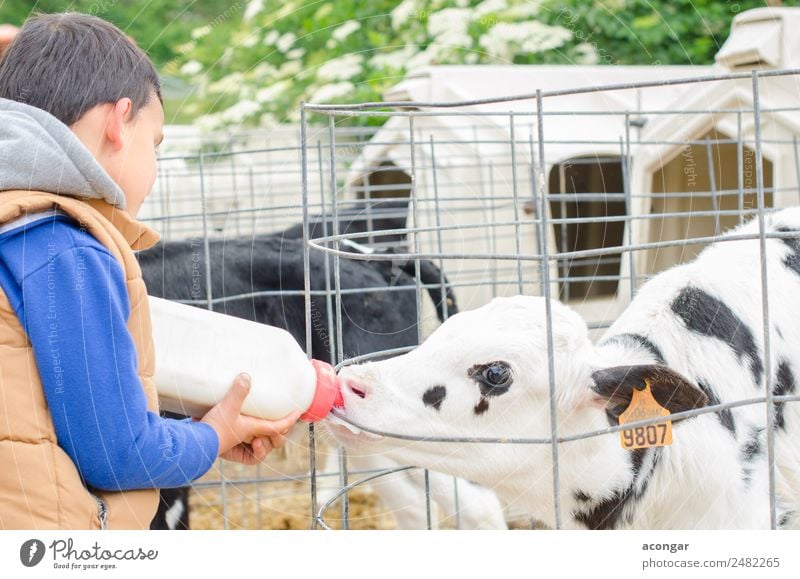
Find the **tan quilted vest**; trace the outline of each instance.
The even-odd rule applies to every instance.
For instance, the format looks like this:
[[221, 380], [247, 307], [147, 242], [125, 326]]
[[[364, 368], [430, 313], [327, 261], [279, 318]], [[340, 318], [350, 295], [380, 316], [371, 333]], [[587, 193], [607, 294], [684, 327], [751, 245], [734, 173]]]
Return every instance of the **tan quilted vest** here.
[[[5, 294], [0, 290], [0, 529], [102, 529], [100, 513], [105, 509], [108, 529], [147, 529], [154, 515], [158, 499], [158, 491], [154, 489], [117, 492], [90, 491], [83, 485], [75, 465], [58, 444], [50, 413], [44, 395], [31, 344]], [[121, 210], [101, 200], [85, 200], [42, 192], [8, 191], [0, 193], [0, 225], [24, 216], [56, 208], [72, 216], [116, 257], [123, 269], [130, 301], [130, 315], [127, 326], [135, 344], [138, 360], [137, 371], [146, 393], [149, 409], [157, 413], [158, 401], [153, 379], [155, 361], [146, 289], [133, 250], [146, 249], [158, 241], [159, 235]]]

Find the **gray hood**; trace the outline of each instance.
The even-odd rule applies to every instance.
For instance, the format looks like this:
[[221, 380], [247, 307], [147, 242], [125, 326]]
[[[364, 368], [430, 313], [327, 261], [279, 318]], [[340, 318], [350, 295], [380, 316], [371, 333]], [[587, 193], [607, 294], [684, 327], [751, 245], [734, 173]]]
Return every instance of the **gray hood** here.
[[63, 123], [45, 111], [16, 101], [0, 98], [0, 191], [17, 190], [40, 191], [77, 197], [102, 199], [121, 209], [125, 209], [125, 198], [122, 191], [73, 132]]

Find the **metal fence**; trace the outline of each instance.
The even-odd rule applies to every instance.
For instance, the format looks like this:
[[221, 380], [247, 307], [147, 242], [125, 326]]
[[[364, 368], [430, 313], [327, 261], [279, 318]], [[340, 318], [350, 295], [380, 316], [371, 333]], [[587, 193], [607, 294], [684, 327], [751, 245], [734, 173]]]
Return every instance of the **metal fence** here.
[[[562, 299], [583, 313], [595, 331], [604, 329], [635, 295], [640, 284], [667, 267], [693, 258], [704, 246], [722, 239], [722, 230], [752, 217], [758, 218], [762, 264], [760, 272], [763, 300], [764, 368], [771, 377], [768, 284], [765, 256], [764, 214], [772, 208], [796, 205], [800, 196], [797, 132], [796, 70], [728, 74], [686, 79], [573, 89], [461, 102], [408, 102], [302, 106], [303, 189], [306, 220], [316, 197], [309, 184], [317, 177], [309, 142], [317, 128], [306, 121], [312, 115], [325, 116], [328, 124], [328, 190], [331, 219], [331, 232], [306, 238], [311, 253], [321, 252], [330, 258], [335, 275], [344, 260], [414, 259], [435, 261], [442, 272], [442, 291], [447, 279], [462, 307], [477, 307], [497, 295], [529, 294]], [[382, 173], [394, 173], [393, 185], [378, 189], [383, 199], [408, 202], [407, 225], [383, 233], [402, 237], [406, 253], [354, 252], [343, 244], [367, 242], [373, 233], [341, 231], [336, 207], [357, 200], [369, 207], [375, 192], [370, 181]], [[555, 103], [570, 96], [656, 90], [678, 85], [697, 91], [707, 90], [709, 106], [644, 110], [563, 110]], [[363, 430], [399, 439], [433, 442], [549, 445], [552, 449], [555, 523], [560, 529], [559, 444], [627, 429], [619, 426], [568, 437], [558, 437], [553, 360], [552, 319], [548, 310], [547, 326], [549, 363], [551, 434], [549, 438], [450, 438], [413, 436], [407, 433], [378, 431], [355, 424]], [[765, 396], [712, 406], [672, 416], [680, 418], [757, 404], [765, 405], [772, 528], [777, 526], [774, 455], [774, 404], [800, 401], [797, 395], [776, 396], [769, 377]], [[380, 132], [364, 145], [356, 165], [337, 171], [337, 126], [376, 117], [388, 117], [385, 127], [406, 132], [403, 137]], [[563, 118], [618, 118], [618, 133], [578, 139], [547, 138]], [[339, 367], [406, 351], [400, 350], [347, 359], [337, 356]], [[724, 107], [713, 100], [714, 90], [737, 96]], [[324, 528], [328, 502], [317, 512], [317, 520]], [[425, 337], [426, 323], [420, 316], [417, 324], [420, 341]], [[425, 290], [417, 278], [418, 311]], [[341, 299], [337, 278], [333, 290], [336, 305]], [[358, 486], [358, 482], [343, 486], [340, 495]], [[692, 127], [693, 134], [682, 135], [679, 127]], [[789, 105], [778, 93], [791, 94]]]
[[[276, 234], [302, 223], [303, 270], [322, 259], [323, 269], [305, 276], [302, 287], [251, 288], [239, 294], [214, 295], [209, 280], [202, 295], [185, 301], [216, 310], [236, 300], [305, 298], [304, 329], [309, 355], [329, 357], [339, 366], [406, 353], [452, 314], [452, 308], [473, 309], [497, 296], [527, 294], [561, 299], [583, 315], [596, 338], [624, 309], [643, 282], [669, 266], [692, 259], [702, 247], [720, 239], [724, 229], [755, 216], [762, 225], [758, 238], [764, 248], [763, 215], [772, 208], [798, 204], [800, 197], [800, 107], [784, 103], [798, 71], [769, 71], [534, 93], [514, 97], [458, 102], [408, 102], [302, 106], [300, 126], [281, 132], [253, 132], [215, 140], [190, 138], [185, 152], [161, 157], [158, 184], [144, 216], [169, 239], [202, 239], [206, 272], [214, 269], [208, 240]], [[263, 528], [267, 501], [273, 510], [288, 493], [305, 494], [303, 525], [313, 528], [353, 527], [356, 519], [348, 499], [366, 483], [376, 484], [407, 474], [413, 465], [348, 470], [347, 453], [338, 449], [338, 469], [318, 469], [319, 427], [311, 426], [298, 468], [268, 465], [245, 469], [219, 464], [212, 475], [194, 486], [204, 505], [216, 514], [210, 526]], [[413, 296], [413, 343], [356, 354], [348, 343], [348, 297]], [[608, 97], [624, 91], [657, 91], [667, 86], [698, 90], [712, 87], [731, 96], [722, 107], [717, 100], [678, 108], [582, 107], [575, 97]], [[556, 527], [560, 526], [559, 443], [620, 431], [621, 427], [558, 438], [550, 341], [551, 436], [547, 438], [449, 439], [448, 443], [545, 444], [553, 448]], [[348, 279], [345, 269], [352, 263], [391, 265], [391, 272], [405, 271], [413, 283], [396, 284], [397, 275], [362, 287]], [[798, 401], [799, 396], [774, 396], [770, 386], [765, 396], [691, 411], [689, 416], [754, 404], [763, 404], [772, 426], [774, 404]], [[425, 511], [424, 527], [436, 526], [428, 471], [420, 473], [419, 509]], [[602, 127], [596, 134], [563, 135], [559, 124], [578, 119], [581, 125]], [[770, 376], [769, 303], [764, 302], [765, 375]], [[458, 489], [453, 487], [454, 516], [442, 525], [460, 527]], [[318, 501], [318, 484], [335, 480], [334, 491]], [[776, 524], [774, 465], [770, 473], [773, 528]], [[421, 439], [401, 432], [380, 432], [385, 436], [413, 440]], [[422, 275], [427, 263], [440, 272], [433, 280]], [[235, 519], [234, 509], [251, 511], [249, 519]], [[769, 462], [773, 464], [773, 432], [768, 435]], [[768, 284], [764, 266], [759, 273], [765, 290]], [[322, 335], [324, 350], [312, 351]], [[525, 513], [511, 513], [509, 519], [525, 518]], [[436, 304], [436, 296], [453, 296]]]

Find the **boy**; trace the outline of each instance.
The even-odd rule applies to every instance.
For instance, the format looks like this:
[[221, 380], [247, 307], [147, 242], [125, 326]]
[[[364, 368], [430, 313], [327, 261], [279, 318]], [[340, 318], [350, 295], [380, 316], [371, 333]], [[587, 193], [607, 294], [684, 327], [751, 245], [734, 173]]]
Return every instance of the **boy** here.
[[0, 60], [0, 465], [0, 529], [23, 528], [148, 528], [156, 508], [158, 488], [182, 486], [206, 473], [217, 456], [249, 464], [261, 461], [298, 419], [296, 414], [274, 422], [243, 416], [239, 411], [249, 389], [249, 377], [240, 374], [224, 399], [199, 421], [160, 419], [153, 382], [154, 358], [146, 292], [133, 251], [154, 246], [159, 235], [134, 218], [153, 185], [156, 173], [156, 148], [162, 139], [163, 113], [158, 76], [149, 59], [113, 25], [89, 15], [66, 13], [30, 17]]

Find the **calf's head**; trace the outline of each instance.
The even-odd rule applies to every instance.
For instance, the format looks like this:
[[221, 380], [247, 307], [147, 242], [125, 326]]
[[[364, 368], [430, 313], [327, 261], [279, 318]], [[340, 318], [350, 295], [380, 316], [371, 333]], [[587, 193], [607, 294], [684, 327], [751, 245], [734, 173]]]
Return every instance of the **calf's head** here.
[[[457, 314], [446, 321], [422, 345], [407, 354], [387, 360], [346, 367], [340, 373], [345, 405], [344, 414], [350, 421], [373, 430], [432, 438], [546, 438], [550, 436], [550, 374], [545, 299], [520, 296], [511, 298], [498, 298], [478, 309]], [[604, 362], [590, 342], [586, 325], [574, 311], [556, 301], [551, 301], [554, 380], [559, 436], [608, 427], [628, 405], [634, 388], [641, 389], [648, 378], [656, 399], [673, 413], [704, 405], [707, 398], [697, 387], [665, 366], [649, 365], [621, 366]], [[353, 451], [384, 454], [400, 462], [444, 471], [495, 487], [499, 481], [518, 480], [521, 473], [529, 482], [536, 472], [542, 481], [550, 481], [551, 447], [544, 444], [501, 444], [404, 440], [391, 437], [378, 438], [334, 428], [335, 435]], [[569, 444], [561, 458], [579, 457], [575, 477], [614, 445], [619, 450], [618, 434]], [[572, 476], [568, 459], [562, 468], [565, 478]]]

